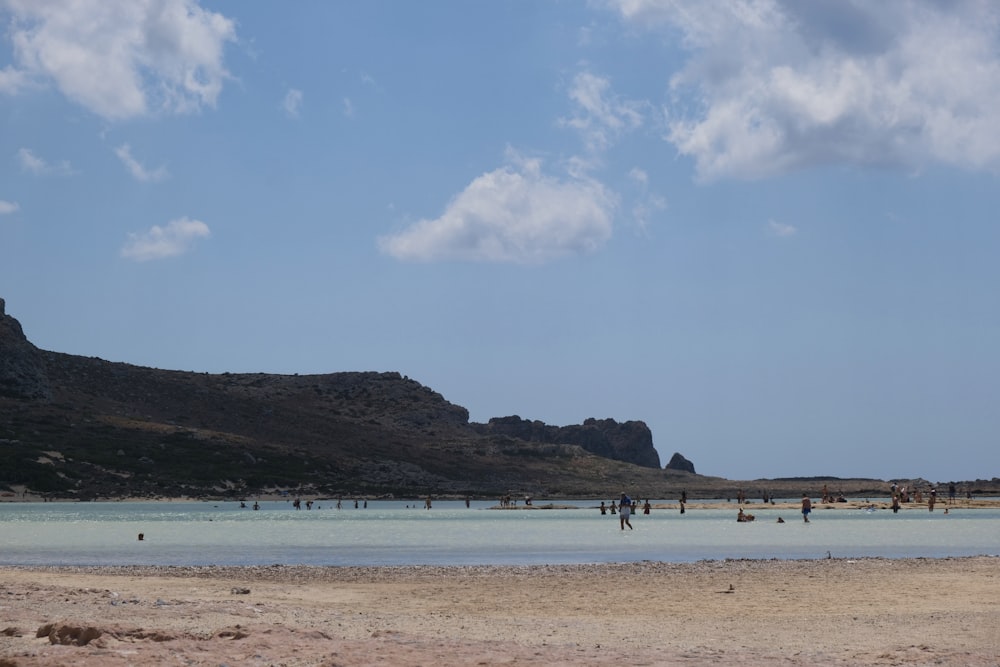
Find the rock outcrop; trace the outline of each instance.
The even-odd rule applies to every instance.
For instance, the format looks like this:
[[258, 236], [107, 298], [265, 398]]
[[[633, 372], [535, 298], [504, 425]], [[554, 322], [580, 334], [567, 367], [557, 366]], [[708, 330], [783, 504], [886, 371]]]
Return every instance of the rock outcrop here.
[[51, 390], [40, 350], [28, 341], [18, 321], [5, 313], [5, 301], [0, 297], [0, 394], [15, 398], [48, 400], [51, 396]]
[[665, 467], [666, 469], [695, 473], [695, 469], [694, 464], [679, 453], [675, 452], [668, 463]]
[[660, 468], [659, 456], [653, 445], [651, 430], [643, 421], [628, 421], [620, 423], [612, 419], [598, 420], [590, 417], [581, 425], [553, 426], [537, 420], [529, 421], [516, 416], [491, 419], [487, 424], [472, 424], [483, 434], [508, 436], [530, 442], [577, 445], [587, 451], [602, 457], [652, 468]]
[[345, 495], [496, 495], [514, 492], [528, 495], [599, 496], [638, 486], [653, 497], [665, 497], [669, 475], [663, 474], [649, 428], [643, 422], [588, 419], [583, 424], [557, 427], [509, 416], [485, 424], [469, 423], [469, 411], [420, 383], [394, 372], [339, 372], [324, 374], [204, 373], [158, 369], [38, 349], [27, 339], [18, 321], [7, 315], [0, 299], [0, 493], [11, 494], [19, 487], [45, 497], [88, 499], [123, 497], [241, 497], [292, 490], [330, 497]]

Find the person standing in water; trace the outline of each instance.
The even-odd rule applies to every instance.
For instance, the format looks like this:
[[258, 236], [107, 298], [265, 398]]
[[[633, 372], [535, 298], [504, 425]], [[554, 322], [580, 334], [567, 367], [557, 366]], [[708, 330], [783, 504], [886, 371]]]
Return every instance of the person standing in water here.
[[806, 493], [803, 493], [802, 503], [802, 507], [801, 512], [803, 516], [804, 522], [808, 523], [809, 521], [808, 516], [811, 511], [811, 500]]
[[625, 525], [628, 525], [631, 531], [633, 528], [629, 520], [632, 508], [632, 500], [623, 492], [620, 497], [619, 508], [621, 530], [624, 530]]

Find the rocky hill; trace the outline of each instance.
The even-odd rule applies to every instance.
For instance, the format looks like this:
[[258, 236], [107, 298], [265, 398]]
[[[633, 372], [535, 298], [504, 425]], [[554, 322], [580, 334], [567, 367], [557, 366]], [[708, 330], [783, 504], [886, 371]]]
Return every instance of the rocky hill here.
[[52, 496], [81, 497], [247, 495], [291, 489], [320, 494], [449, 494], [496, 495], [510, 493], [537, 495], [610, 494], [633, 486], [638, 476], [644, 486], [664, 488], [675, 474], [661, 469], [650, 431], [644, 423], [591, 419], [578, 426], [555, 427], [510, 416], [483, 424], [469, 423], [469, 412], [416, 381], [394, 373], [345, 372], [319, 375], [209, 374], [154, 369], [37, 349], [26, 337], [19, 322], [7, 313], [0, 299], [0, 490], [23, 487]]
[[[414, 380], [395, 373], [345, 372], [315, 375], [211, 374], [154, 369], [37, 349], [0, 300], [0, 497], [27, 492], [52, 498], [192, 497], [242, 497], [286, 491], [323, 496], [390, 495], [414, 497], [426, 494], [460, 496], [613, 497], [625, 489], [635, 497], [676, 498], [683, 489], [691, 497], [731, 497], [738, 491], [801, 494], [804, 480], [738, 482], [694, 474], [694, 465], [678, 453], [663, 470], [650, 431], [644, 422], [589, 419], [580, 425], [554, 426], [513, 416], [492, 419], [486, 424], [469, 423], [468, 411]], [[889, 485], [878, 480], [838, 480], [835, 488], [849, 494], [883, 493]]]

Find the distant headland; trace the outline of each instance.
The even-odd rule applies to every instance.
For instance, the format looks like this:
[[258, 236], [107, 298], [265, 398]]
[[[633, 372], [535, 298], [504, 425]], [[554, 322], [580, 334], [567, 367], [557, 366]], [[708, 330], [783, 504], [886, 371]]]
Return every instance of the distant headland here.
[[[0, 298], [0, 495], [90, 500], [109, 498], [233, 497], [290, 492], [315, 495], [418, 496], [455, 496], [614, 497], [624, 488], [641, 497], [670, 498], [684, 491], [691, 497], [726, 497], [738, 493], [799, 494], [809, 479], [736, 481], [696, 474], [693, 462], [677, 452], [663, 468], [645, 422], [591, 418], [578, 425], [555, 426], [514, 416], [494, 418], [485, 423], [469, 422], [469, 411], [414, 380], [396, 373], [346, 372], [310, 375], [212, 374], [156, 369], [42, 350], [32, 344]], [[883, 480], [837, 480], [840, 492], [871, 495], [889, 488]], [[964, 483], [982, 493], [1000, 492], [1000, 479]]]

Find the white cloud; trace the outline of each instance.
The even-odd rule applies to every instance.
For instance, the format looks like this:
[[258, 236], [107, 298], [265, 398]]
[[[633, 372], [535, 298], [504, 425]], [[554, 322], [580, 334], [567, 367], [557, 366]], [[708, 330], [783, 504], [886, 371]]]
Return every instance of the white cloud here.
[[777, 222], [769, 219], [767, 227], [768, 233], [774, 236], [781, 237], [789, 237], [794, 235], [797, 233], [798, 229], [794, 226]]
[[148, 170], [132, 156], [130, 147], [127, 143], [115, 148], [115, 153], [136, 180], [143, 182], [159, 182], [167, 178], [169, 175], [165, 167], [161, 166], [152, 171]]
[[121, 256], [138, 262], [160, 259], [176, 256], [189, 251], [196, 240], [210, 236], [210, 228], [203, 222], [184, 217], [171, 221], [164, 227], [155, 225], [144, 233], [129, 233], [127, 241], [121, 251]]
[[343, 100], [343, 116], [350, 118], [354, 117], [355, 113], [354, 105], [350, 98], [345, 97]]
[[644, 170], [635, 166], [628, 173], [629, 178], [638, 184], [644, 187], [648, 185], [648, 179], [649, 181], [648, 173]]
[[287, 115], [292, 118], [299, 118], [301, 107], [303, 103], [303, 93], [301, 90], [292, 88], [287, 91], [283, 101], [283, 107]]
[[35, 154], [31, 149], [25, 148], [21, 148], [18, 152], [18, 158], [23, 170], [39, 175], [70, 175], [75, 173], [71, 165], [68, 161], [64, 160], [54, 163], [50, 163]]
[[828, 163], [901, 166], [912, 170], [934, 161], [970, 168], [998, 169], [1000, 159], [1000, 4], [973, 0], [876, 2], [857, 0], [802, 2], [795, 0], [735, 0], [728, 2], [703, 2], [699, 0], [611, 0], [611, 4], [630, 22], [678, 34], [691, 56], [679, 72], [664, 72], [673, 93], [664, 110], [669, 126], [667, 138], [681, 154], [694, 158], [699, 178], [758, 178], [800, 167]]
[[581, 133], [588, 148], [593, 151], [601, 151], [607, 149], [621, 134], [639, 127], [643, 121], [643, 103], [621, 99], [612, 93], [610, 80], [587, 72], [581, 72], [575, 76], [569, 95], [576, 107], [572, 117], [561, 119], [561, 124], [576, 129]]
[[402, 260], [456, 260], [525, 263], [540, 263], [567, 255], [591, 252], [605, 244], [611, 236], [616, 198], [599, 183], [589, 178], [568, 176], [562, 179], [543, 174], [540, 161], [511, 155], [511, 164], [478, 177], [450, 202], [440, 218], [420, 220], [399, 233], [382, 237], [377, 241], [382, 252]]
[[202, 9], [195, 0], [3, 0], [11, 19], [7, 32], [14, 49], [16, 67], [0, 77], [0, 85], [7, 80], [7, 88], [27, 78], [37, 82], [52, 81], [64, 95], [103, 118], [113, 120], [134, 117], [157, 111], [177, 113], [195, 111], [204, 106], [214, 106], [228, 75], [223, 63], [224, 44], [235, 39], [235, 24], [223, 15]]
[[10, 66], [0, 69], [0, 93], [9, 94], [16, 94], [27, 85], [27, 77], [24, 72], [17, 70]]
[[19, 210], [19, 204], [16, 202], [11, 202], [4, 200], [0, 200], [0, 215], [8, 215], [13, 213]]
[[655, 195], [647, 195], [632, 206], [632, 215], [635, 222], [641, 232], [648, 232], [651, 217], [657, 213], [666, 209], [667, 205], [666, 199], [661, 196]]

